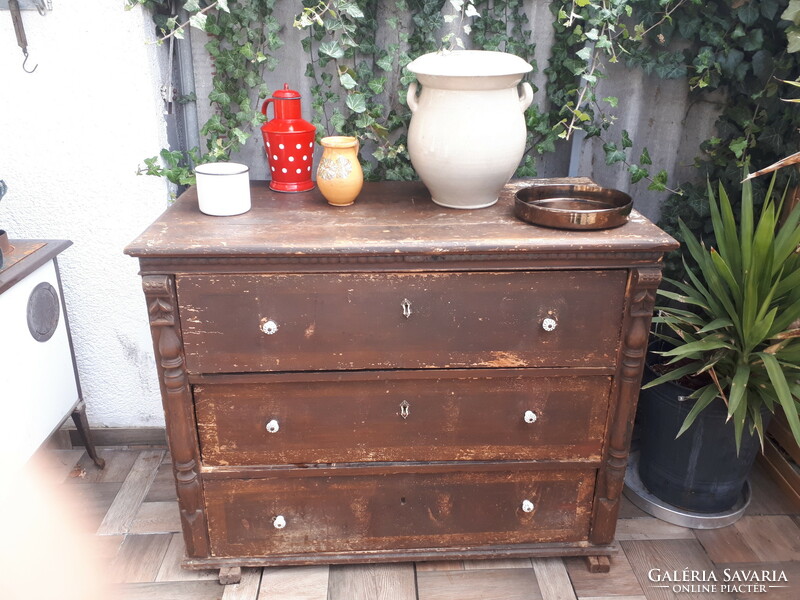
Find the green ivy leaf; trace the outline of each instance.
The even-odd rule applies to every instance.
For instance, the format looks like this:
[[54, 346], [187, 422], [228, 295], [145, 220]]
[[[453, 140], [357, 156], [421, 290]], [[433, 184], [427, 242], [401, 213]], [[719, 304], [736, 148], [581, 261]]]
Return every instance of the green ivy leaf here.
[[796, 25], [800, 25], [800, 0], [790, 0], [789, 4], [781, 16], [781, 19], [792, 21]]
[[351, 110], [356, 113], [362, 113], [367, 110], [365, 96], [360, 93], [354, 93], [348, 95], [345, 102], [346, 106]]
[[196, 13], [190, 17], [189, 21], [190, 25], [196, 28], [201, 30], [205, 30], [207, 18], [208, 18], [206, 14], [202, 13]]
[[387, 81], [387, 77], [379, 77], [369, 81], [367, 85], [371, 91], [375, 94], [379, 94], [383, 92]]
[[605, 161], [607, 165], [611, 165], [625, 160], [625, 153], [621, 150], [613, 143], [607, 143], [603, 144], [603, 148], [605, 155]]
[[344, 51], [340, 45], [337, 41], [331, 41], [320, 44], [319, 48], [319, 52], [328, 56], [334, 59], [338, 59], [344, 57]]
[[649, 175], [648, 171], [635, 164], [631, 164], [628, 169], [630, 174], [630, 178], [632, 183], [637, 183]]
[[345, 74], [340, 75], [340, 83], [346, 90], [351, 90], [358, 86], [358, 84], [354, 78], [348, 73], [343, 73]]
[[623, 130], [622, 133], [622, 147], [623, 149], [630, 148], [634, 145], [630, 138], [627, 130]]
[[800, 51], [800, 26], [794, 25], [786, 29], [788, 45], [787, 51], [790, 53], [794, 53]]
[[616, 108], [618, 105], [618, 98], [616, 97], [605, 97], [607, 98], [603, 98], [603, 101], [609, 104], [612, 108]]
[[747, 139], [743, 137], [740, 137], [731, 142], [728, 147], [734, 154], [737, 158], [741, 158], [748, 145]]
[[389, 72], [393, 72], [393, 57], [387, 54], [377, 60], [376, 63], [382, 70]]
[[188, 0], [183, 4], [183, 9], [190, 13], [191, 12], [195, 12], [201, 10], [200, 3], [199, 5], [199, 0]]
[[227, 13], [230, 13], [229, 5], [228, 4], [228, 0], [217, 0], [217, 5], [219, 9]]
[[760, 11], [759, 6], [759, 2], [755, 0], [750, 0], [737, 9], [736, 13], [739, 20], [747, 26], [751, 26], [758, 20]]
[[346, 121], [345, 117], [342, 114], [338, 109], [335, 109], [329, 120], [330, 125], [336, 133], [343, 133], [344, 128]]
[[645, 147], [642, 151], [639, 161], [642, 165], [651, 165], [653, 164], [647, 148]]
[[668, 180], [668, 175], [666, 171], [662, 169], [653, 179], [653, 180], [647, 189], [651, 191], [666, 191], [666, 184]]

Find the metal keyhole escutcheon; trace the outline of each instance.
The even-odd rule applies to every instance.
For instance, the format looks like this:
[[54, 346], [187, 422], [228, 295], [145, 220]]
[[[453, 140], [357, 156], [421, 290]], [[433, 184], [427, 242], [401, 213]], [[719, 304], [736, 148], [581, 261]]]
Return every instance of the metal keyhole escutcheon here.
[[406, 401], [404, 400], [400, 405], [400, 415], [403, 419], [407, 419], [409, 415], [410, 409], [410, 404]]
[[408, 299], [404, 299], [401, 303], [401, 306], [403, 311], [403, 315], [405, 318], [409, 318], [411, 314], [411, 303]]

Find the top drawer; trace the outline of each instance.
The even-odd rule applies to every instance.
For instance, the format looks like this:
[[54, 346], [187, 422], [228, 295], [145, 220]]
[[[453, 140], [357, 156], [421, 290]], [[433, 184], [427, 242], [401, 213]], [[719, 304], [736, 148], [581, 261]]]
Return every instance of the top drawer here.
[[191, 373], [362, 369], [561, 366], [612, 366], [616, 360], [627, 272], [618, 271], [491, 272], [460, 273], [220, 274], [178, 276], [176, 280], [187, 367]]

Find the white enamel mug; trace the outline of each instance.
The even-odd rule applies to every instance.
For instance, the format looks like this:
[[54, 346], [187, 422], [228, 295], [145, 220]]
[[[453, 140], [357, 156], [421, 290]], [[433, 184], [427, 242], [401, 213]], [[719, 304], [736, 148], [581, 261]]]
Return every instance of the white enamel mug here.
[[198, 165], [195, 169], [199, 209], [203, 213], [214, 216], [230, 216], [245, 213], [251, 208], [249, 169], [246, 165], [236, 163], [218, 162]]

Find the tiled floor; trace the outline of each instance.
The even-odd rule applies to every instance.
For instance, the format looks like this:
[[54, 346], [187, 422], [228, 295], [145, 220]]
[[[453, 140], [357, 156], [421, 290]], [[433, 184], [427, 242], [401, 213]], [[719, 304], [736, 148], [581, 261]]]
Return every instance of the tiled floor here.
[[[97, 470], [81, 449], [43, 451], [40, 458], [51, 466], [46, 480], [56, 482], [58, 491], [71, 493], [76, 500], [69, 515], [79, 515], [96, 551], [96, 572], [110, 580], [114, 589], [97, 595], [97, 599], [154, 600], [521, 600], [628, 600], [732, 598], [742, 599], [795, 600], [800, 597], [800, 515], [758, 466], [752, 476], [753, 499], [745, 517], [735, 525], [723, 529], [702, 531], [682, 528], [651, 518], [625, 500], [617, 532], [619, 549], [609, 574], [589, 574], [582, 559], [527, 559], [342, 566], [287, 567], [243, 570], [243, 581], [239, 585], [219, 586], [216, 571], [187, 571], [180, 568], [183, 546], [168, 453], [158, 449], [100, 449], [107, 465], [104, 471]], [[727, 570], [729, 578], [752, 578], [752, 571], [768, 570], [771, 582], [749, 583], [751, 592], [721, 590]], [[674, 591], [675, 582], [656, 582], [658, 572], [693, 573], [704, 581], [677, 583], [684, 588]], [[80, 563], [84, 555], [77, 549], [68, 558]], [[83, 595], [58, 595], [90, 600], [89, 592]], [[66, 579], [60, 589], [70, 590]]]

